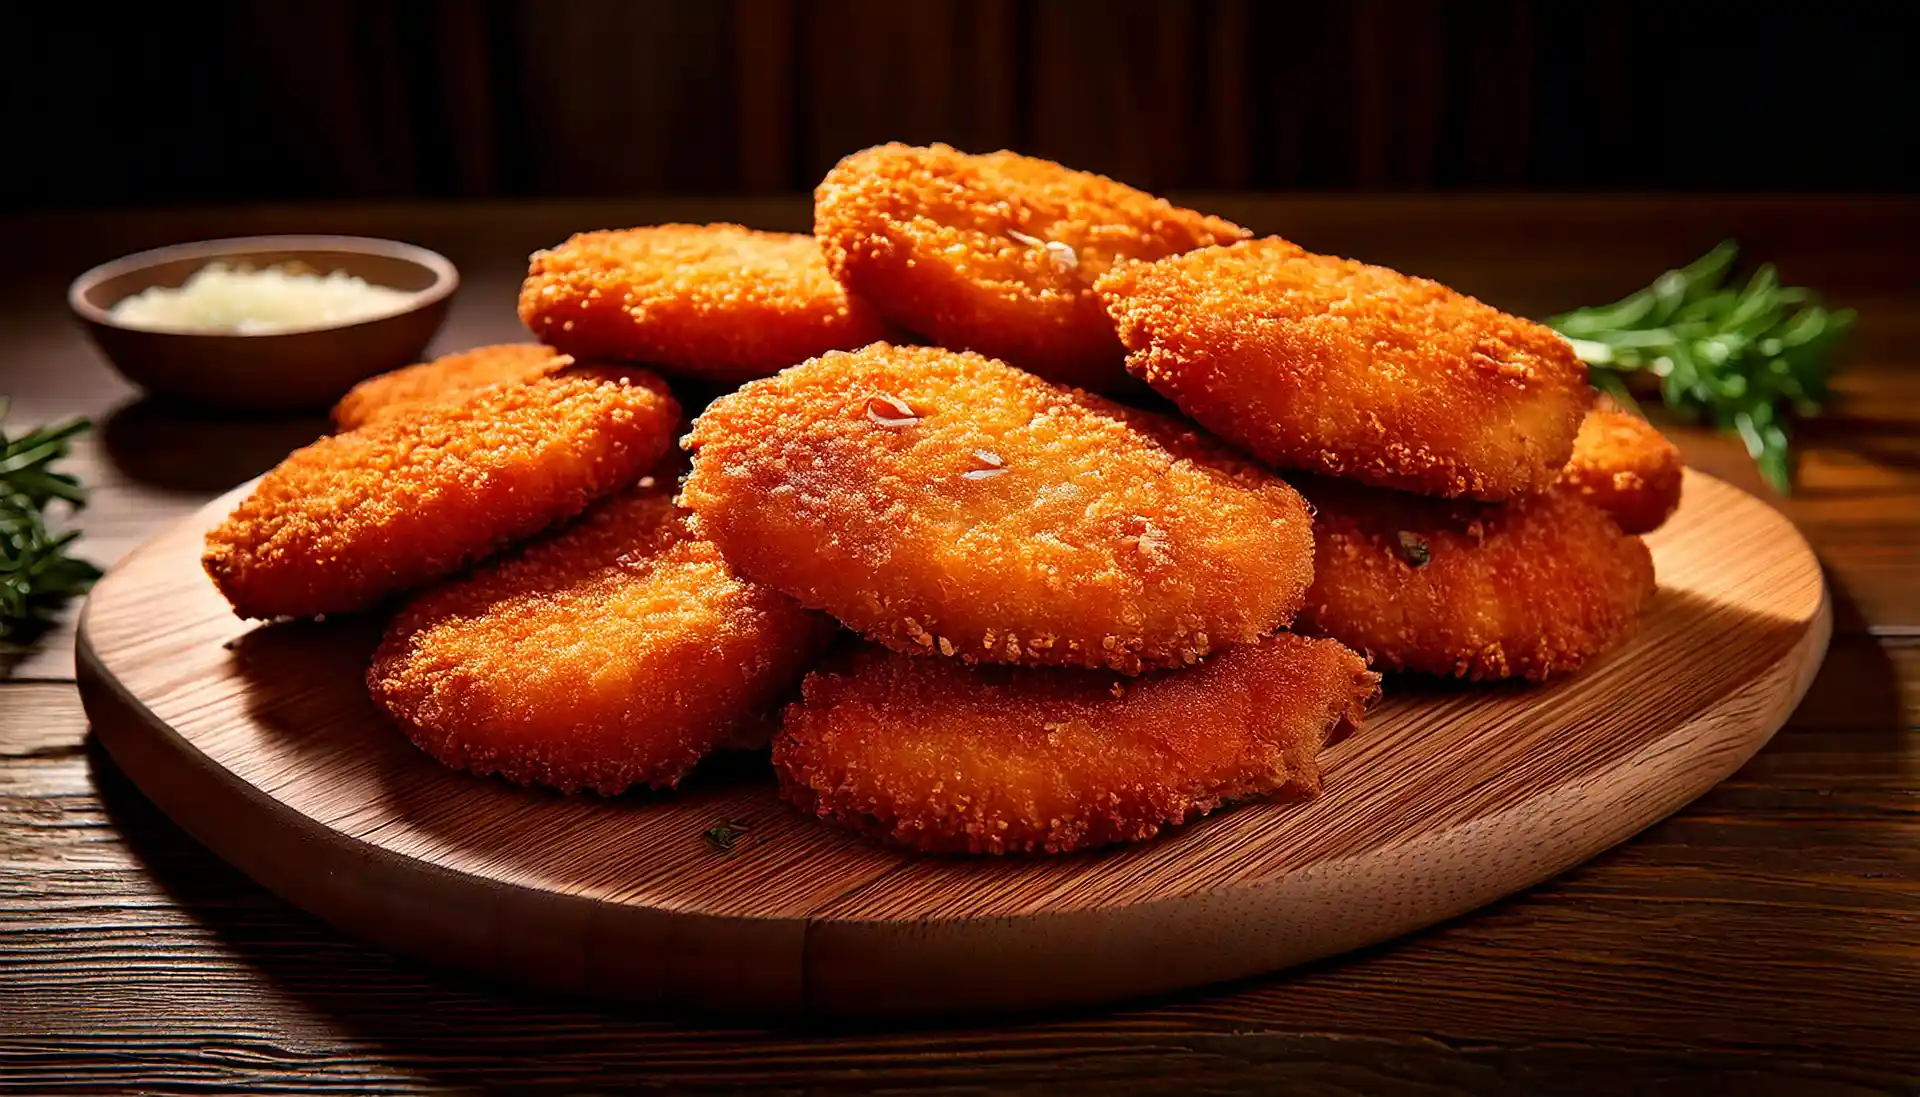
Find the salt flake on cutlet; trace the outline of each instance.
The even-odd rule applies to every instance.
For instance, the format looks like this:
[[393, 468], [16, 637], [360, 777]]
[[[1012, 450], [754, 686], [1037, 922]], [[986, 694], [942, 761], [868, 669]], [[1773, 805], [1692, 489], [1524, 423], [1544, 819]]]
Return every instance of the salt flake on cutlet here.
[[890, 393], [880, 393], [869, 397], [866, 403], [866, 416], [876, 424], [891, 428], [911, 426], [919, 421], [920, 416], [905, 400]]

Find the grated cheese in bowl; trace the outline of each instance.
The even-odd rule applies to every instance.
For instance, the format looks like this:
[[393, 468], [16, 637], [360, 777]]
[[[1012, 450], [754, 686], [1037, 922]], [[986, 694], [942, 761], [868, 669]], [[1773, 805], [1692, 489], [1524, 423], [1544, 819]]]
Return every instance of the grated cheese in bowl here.
[[198, 270], [180, 288], [154, 287], [118, 301], [108, 312], [115, 323], [145, 330], [248, 335], [269, 334], [348, 325], [402, 312], [412, 302], [413, 294], [373, 284], [338, 269], [323, 276], [300, 266], [277, 265], [259, 269], [214, 262]]

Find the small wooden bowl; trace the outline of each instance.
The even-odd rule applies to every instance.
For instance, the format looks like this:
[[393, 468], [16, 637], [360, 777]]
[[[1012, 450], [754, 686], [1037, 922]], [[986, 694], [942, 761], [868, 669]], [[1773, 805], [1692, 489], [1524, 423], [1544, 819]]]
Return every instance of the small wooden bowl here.
[[[182, 403], [234, 411], [293, 411], [326, 407], [363, 378], [416, 361], [443, 322], [460, 277], [451, 262], [433, 251], [396, 241], [358, 237], [313, 235], [244, 237], [181, 244], [133, 254], [93, 268], [71, 283], [68, 304], [106, 358], [120, 373], [155, 396]], [[337, 270], [413, 295], [410, 304], [400, 312], [356, 323], [267, 334], [155, 331], [117, 323], [109, 311], [119, 300], [155, 286], [178, 287], [200, 268], [216, 261], [262, 267], [299, 262], [321, 273]]]

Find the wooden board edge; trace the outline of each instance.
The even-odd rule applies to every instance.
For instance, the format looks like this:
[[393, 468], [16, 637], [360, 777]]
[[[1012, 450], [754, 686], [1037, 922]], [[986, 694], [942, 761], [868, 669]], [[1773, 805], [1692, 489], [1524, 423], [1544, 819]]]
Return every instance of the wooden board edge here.
[[[300, 814], [216, 764], [117, 683], [94, 649], [87, 605], [81, 612], [75, 655], [82, 701], [109, 754], [154, 801], [204, 845], [277, 894], [353, 935], [461, 972], [479, 970], [521, 985], [680, 1011], [754, 1015], [970, 1014], [1027, 1010], [1140, 996], [1271, 971], [1405, 933], [1444, 920], [1556, 875], [1656, 822], [1716, 784], [1762, 746], [1793, 711], [1817, 671], [1832, 630], [1831, 592], [1822, 580], [1817, 610], [1789, 651], [1754, 679], [1656, 740], [1601, 781], [1627, 784], [1634, 807], [1597, 838], [1549, 846], [1521, 842], [1533, 855], [1476, 890], [1461, 881], [1421, 904], [1383, 900], [1356, 919], [1352, 899], [1405, 887], [1372, 856], [1189, 896], [1118, 908], [904, 924], [831, 919], [731, 917], [636, 907], [519, 887], [389, 853]], [[1593, 781], [1403, 846], [1405, 856], [1462, 862], [1497, 835], [1528, 834], [1585, 795]], [[1644, 797], [1671, 751], [1704, 737], [1745, 702], [1764, 703], [1740, 744], [1660, 797]], [[198, 523], [248, 489], [244, 484], [176, 525]], [[1192, 938], [1210, 936], [1221, 944], [1211, 955], [1195, 954]], [[1125, 955], [1086, 943], [1111, 932]], [[1017, 973], [1012, 985], [984, 981], [994, 970]], [[418, 918], [421, 909], [456, 912], [451, 918]], [[852, 979], [823, 975], [836, 967], [856, 972]], [[1234, 933], [1253, 940], [1226, 948]]]
[[[1503, 812], [1420, 837], [1383, 858], [1378, 852], [1213, 892], [1120, 907], [1009, 918], [899, 924], [881, 921], [815, 920], [807, 934], [806, 1003], [809, 1014], [858, 1016], [884, 1004], [888, 1012], [915, 1015], [960, 1015], [1051, 1008], [1143, 997], [1272, 972], [1401, 936], [1463, 914], [1558, 876], [1663, 820], [1726, 779], [1770, 741], [1803, 699], [1824, 660], [1833, 625], [1831, 594], [1823, 579], [1818, 609], [1795, 644], [1766, 670], [1597, 779], [1573, 783]], [[1624, 810], [1607, 818], [1605, 827], [1573, 835], [1556, 826], [1602, 786]], [[1522, 849], [1526, 857], [1487, 873], [1489, 850]], [[1675, 770], [1671, 755], [1688, 750], [1712, 764]], [[992, 971], [1019, 970], [1018, 985], [994, 981]]]
[[[527, 888], [401, 856], [343, 833], [295, 811], [216, 763], [149, 710], [107, 671], [93, 647], [83, 613], [76, 642], [76, 678], [84, 710], [102, 746], [139, 789], [196, 841], [282, 899], [321, 918], [347, 934], [460, 975], [480, 972], [531, 989], [655, 1008], [788, 1017], [803, 1008], [800, 973], [805, 923], [798, 919], [753, 918], [658, 910]], [[421, 909], [453, 916], [421, 918]]]

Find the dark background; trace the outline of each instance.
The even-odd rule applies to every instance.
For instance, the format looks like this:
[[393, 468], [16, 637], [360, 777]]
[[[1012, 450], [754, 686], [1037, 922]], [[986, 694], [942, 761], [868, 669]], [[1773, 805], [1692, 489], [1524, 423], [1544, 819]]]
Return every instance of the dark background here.
[[0, 27], [0, 78], [13, 165], [0, 175], [0, 194], [13, 209], [244, 200], [792, 192], [808, 189], [840, 154], [877, 142], [947, 140], [971, 151], [1011, 146], [1152, 188], [1370, 190], [1488, 189], [1913, 191], [1920, 178], [1920, 82], [1912, 59], [1920, 21], [1911, 2], [1715, 3], [1388, 0], [1306, 3], [1254, 0], [364, 0], [106, 5], [55, 2], [10, 6]]

